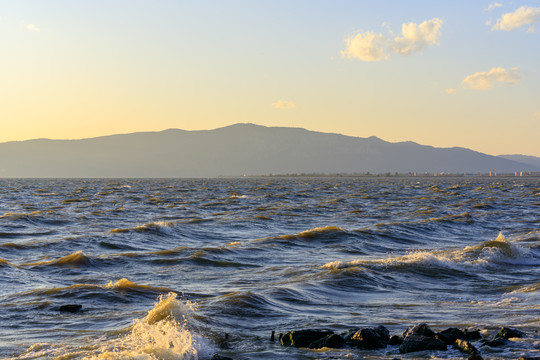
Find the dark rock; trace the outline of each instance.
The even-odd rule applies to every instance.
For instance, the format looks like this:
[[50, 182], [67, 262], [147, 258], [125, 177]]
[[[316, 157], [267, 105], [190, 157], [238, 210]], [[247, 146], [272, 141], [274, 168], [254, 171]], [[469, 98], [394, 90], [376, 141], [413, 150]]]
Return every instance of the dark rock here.
[[453, 343], [453, 347], [464, 353], [473, 354], [473, 355], [478, 353], [478, 351], [469, 341], [460, 339], [456, 339], [454, 345]]
[[82, 305], [76, 304], [66, 304], [68, 305], [63, 305], [58, 308], [59, 311], [63, 312], [67, 312], [74, 313], [78, 312], [82, 310]]
[[442, 340], [431, 337], [420, 335], [408, 335], [404, 340], [402, 344], [400, 345], [399, 350], [401, 354], [412, 352], [427, 350], [447, 350], [447, 346]]
[[455, 328], [449, 328], [436, 334], [436, 338], [437, 338], [443, 341], [448, 345], [450, 345], [454, 344], [457, 339], [465, 339], [465, 336], [464, 332], [459, 329]]
[[231, 358], [220, 355], [215, 354], [215, 355], [212, 356], [210, 360], [234, 360]]
[[345, 344], [345, 340], [339, 335], [335, 334], [330, 334], [316, 341], [311, 343], [308, 347], [312, 349], [327, 348], [341, 348]]
[[483, 357], [477, 354], [474, 354], [470, 356], [466, 359], [469, 360], [485, 360], [482, 358]]
[[288, 332], [281, 336], [280, 341], [281, 345], [285, 346], [304, 347], [309, 347], [309, 345], [326, 336], [333, 334], [333, 332], [324, 330], [301, 330], [295, 331]]
[[497, 338], [503, 338], [507, 339], [512, 338], [520, 338], [525, 337], [525, 333], [519, 330], [510, 328], [503, 327], [494, 337], [494, 339]]
[[481, 347], [485, 346], [494, 347], [504, 346], [504, 345], [508, 344], [509, 341], [506, 339], [501, 337], [497, 337], [491, 340], [486, 340], [482, 341], [482, 343]]
[[435, 333], [431, 330], [427, 324], [423, 323], [422, 323], [409, 328], [403, 333], [403, 337], [404, 339], [412, 335], [431, 337], [435, 337]]
[[342, 336], [346, 343], [350, 343], [352, 338], [356, 332], [360, 330], [361, 329], [358, 328], [354, 329], [350, 329], [340, 335]]
[[368, 350], [375, 349], [384, 348], [388, 345], [388, 341], [390, 336], [389, 331], [383, 326], [379, 326], [376, 328], [364, 328], [355, 333], [351, 340], [352, 346]]
[[397, 345], [401, 345], [402, 341], [403, 343], [403, 339], [402, 337], [397, 335], [392, 335], [394, 336], [391, 336], [388, 342], [388, 344], [392, 346]]
[[473, 330], [467, 329], [464, 330], [465, 339], [471, 341], [478, 340], [482, 338], [480, 331], [477, 329]]

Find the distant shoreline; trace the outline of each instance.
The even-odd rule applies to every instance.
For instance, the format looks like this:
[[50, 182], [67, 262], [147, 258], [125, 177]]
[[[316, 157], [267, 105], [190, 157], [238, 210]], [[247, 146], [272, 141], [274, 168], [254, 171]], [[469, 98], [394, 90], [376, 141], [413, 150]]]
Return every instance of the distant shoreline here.
[[407, 178], [411, 179], [432, 178], [475, 178], [508, 179], [513, 178], [517, 179], [522, 178], [540, 178], [540, 172], [530, 172], [517, 175], [508, 173], [502, 174], [454, 174], [450, 173], [432, 174], [428, 173], [416, 174], [386, 173], [380, 174], [344, 173], [328, 174], [311, 173], [289, 174], [274, 174], [252, 175], [233, 175], [227, 176], [221, 175], [209, 177], [151, 177], [124, 177], [120, 176], [116, 177], [0, 177], [0, 180], [33, 180], [31, 179], [40, 180], [52, 179], [57, 180], [115, 180], [121, 179], [130, 180], [137, 180], [182, 179], [186, 180], [193, 179], [233, 179], [282, 178], [356, 178], [371, 179], [394, 178]]

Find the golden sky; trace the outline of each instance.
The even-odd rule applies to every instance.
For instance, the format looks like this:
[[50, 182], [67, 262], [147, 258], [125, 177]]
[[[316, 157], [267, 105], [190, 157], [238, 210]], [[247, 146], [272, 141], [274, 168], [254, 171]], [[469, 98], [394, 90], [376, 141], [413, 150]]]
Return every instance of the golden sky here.
[[479, 1], [320, 1], [316, 0], [164, 1], [45, 1], [0, 1], [0, 41], [2, 45], [0, 60], [0, 142], [38, 138], [71, 139], [140, 131], [157, 131], [169, 128], [192, 130], [211, 129], [241, 122], [248, 122], [269, 126], [290, 126], [362, 137], [377, 136], [388, 141], [410, 141], [441, 147], [461, 146], [490, 154], [522, 154], [540, 156], [540, 23], [540, 1], [507, 2]]

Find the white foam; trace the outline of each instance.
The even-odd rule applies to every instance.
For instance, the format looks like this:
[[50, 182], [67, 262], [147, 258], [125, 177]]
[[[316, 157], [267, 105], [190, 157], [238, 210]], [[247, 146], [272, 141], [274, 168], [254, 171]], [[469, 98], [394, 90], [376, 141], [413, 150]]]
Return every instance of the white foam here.
[[535, 265], [540, 264], [540, 260], [531, 255], [530, 250], [522, 247], [516, 243], [509, 242], [501, 232], [496, 239], [484, 242], [479, 245], [466, 247], [463, 249], [439, 251], [413, 251], [401, 256], [391, 256], [381, 259], [358, 259], [346, 262], [338, 261], [332, 261], [323, 265], [322, 268], [329, 269], [341, 269], [350, 267], [363, 266], [368, 267], [372, 266], [393, 267], [410, 266], [435, 267], [445, 269], [461, 271], [469, 271], [479, 267], [483, 268], [507, 264], [522, 265]]
[[50, 358], [73, 359], [103, 359], [114, 360], [127, 359], [150, 360], [196, 360], [200, 358], [210, 358], [216, 350], [210, 341], [198, 335], [192, 328], [191, 317], [194, 307], [189, 301], [183, 302], [177, 299], [177, 294], [170, 293], [160, 297], [153, 307], [143, 319], [136, 319], [126, 334], [113, 338], [101, 338], [79, 347], [65, 345], [35, 344], [29, 347], [26, 352], [17, 358], [21, 359]]

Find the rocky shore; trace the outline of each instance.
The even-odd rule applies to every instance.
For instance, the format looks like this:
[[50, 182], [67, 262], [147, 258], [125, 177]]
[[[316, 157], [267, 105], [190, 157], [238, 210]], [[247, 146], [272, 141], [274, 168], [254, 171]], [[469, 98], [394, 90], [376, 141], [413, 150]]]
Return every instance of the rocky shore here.
[[[512, 345], [512, 339], [526, 337], [525, 333], [517, 329], [503, 327], [493, 336], [485, 337], [479, 329], [467, 329], [449, 328], [439, 332], [434, 332], [427, 324], [423, 323], [410, 327], [401, 334], [397, 335], [391, 335], [388, 329], [383, 326], [350, 329], [343, 333], [337, 334], [332, 331], [311, 329], [307, 330], [297, 330], [278, 335], [278, 340], [282, 346], [291, 346], [299, 348], [319, 349], [324, 348], [356, 348], [364, 350], [382, 349], [391, 346], [399, 347], [399, 353], [404, 354], [428, 350], [447, 351], [449, 346], [457, 349], [471, 360], [483, 360], [482, 353], [483, 347], [498, 348]], [[540, 356], [521, 356], [519, 360], [540, 360]], [[270, 339], [274, 341], [274, 332]]]
[[[350, 329], [342, 333], [336, 333], [330, 330], [312, 329], [296, 330], [276, 335], [272, 330], [270, 341], [278, 341], [283, 346], [311, 349], [319, 349], [326, 348], [335, 349], [344, 348], [368, 350], [384, 349], [390, 346], [397, 347], [400, 354], [405, 354], [428, 350], [447, 351], [449, 347], [459, 350], [467, 360], [484, 360], [482, 354], [485, 349], [485, 360], [489, 359], [494, 348], [501, 349], [512, 346], [513, 339], [528, 337], [525, 333], [517, 329], [504, 327], [492, 336], [482, 335], [486, 332], [475, 329], [467, 329], [449, 328], [439, 332], [434, 332], [427, 324], [423, 323], [409, 327], [401, 334], [391, 335], [388, 329], [382, 326]], [[540, 360], [540, 352], [535, 350], [530, 354], [519, 357], [518, 360]], [[216, 354], [211, 360], [232, 360], [234, 359]]]

